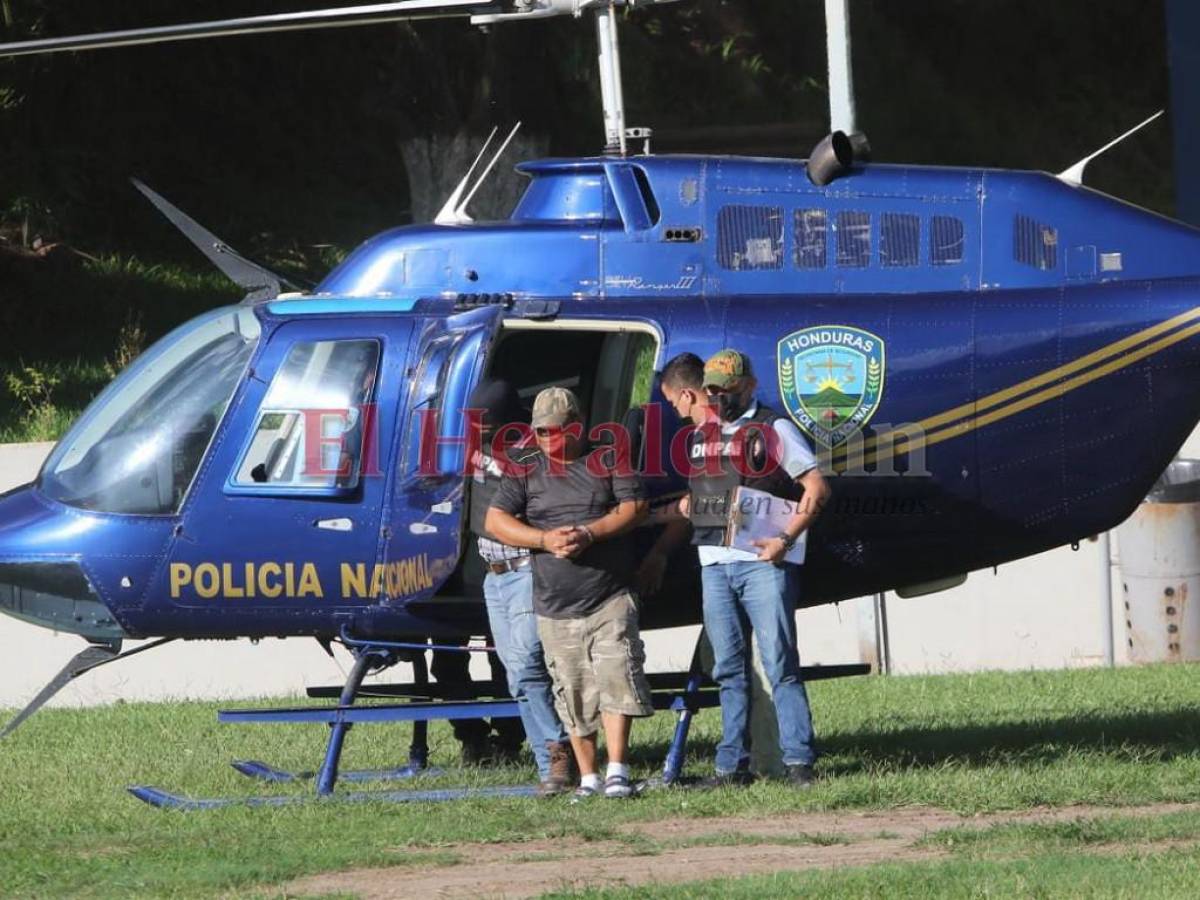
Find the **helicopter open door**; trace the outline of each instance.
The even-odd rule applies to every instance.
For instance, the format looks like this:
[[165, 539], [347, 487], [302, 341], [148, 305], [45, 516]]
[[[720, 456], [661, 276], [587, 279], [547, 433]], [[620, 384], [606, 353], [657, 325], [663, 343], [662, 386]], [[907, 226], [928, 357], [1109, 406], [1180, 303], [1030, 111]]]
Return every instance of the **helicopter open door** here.
[[[489, 309], [447, 319], [445, 329], [428, 335], [416, 366], [404, 460], [399, 464], [399, 485], [391, 512], [392, 529], [387, 560], [402, 570], [426, 571], [437, 586], [435, 597], [413, 596], [406, 601], [409, 613], [452, 627], [446, 634], [478, 634], [487, 628], [480, 587], [485, 573], [468, 527], [470, 478], [465, 476], [465, 420], [460, 410], [483, 377], [503, 378], [514, 387], [527, 417], [537, 392], [549, 386], [565, 386], [576, 393], [589, 428], [599, 428], [597, 440], [603, 442], [632, 420], [650, 398], [653, 371], [664, 339], [660, 326], [646, 320], [532, 315], [519, 304], [493, 320]], [[421, 473], [420, 416], [426, 416], [425, 463], [436, 471]], [[436, 448], [429, 448], [429, 434], [436, 433]]]

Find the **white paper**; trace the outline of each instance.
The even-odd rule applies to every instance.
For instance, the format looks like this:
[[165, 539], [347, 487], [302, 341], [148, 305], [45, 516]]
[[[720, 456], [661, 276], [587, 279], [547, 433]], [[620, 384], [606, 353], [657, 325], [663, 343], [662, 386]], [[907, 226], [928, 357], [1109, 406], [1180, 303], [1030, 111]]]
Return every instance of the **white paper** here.
[[[774, 496], [763, 491], [738, 485], [733, 495], [726, 537], [727, 546], [756, 553], [762, 549], [755, 546], [754, 541], [774, 538], [787, 529], [796, 510], [797, 502]], [[807, 530], [799, 538], [793, 547], [784, 554], [783, 561], [799, 565], [805, 562]]]

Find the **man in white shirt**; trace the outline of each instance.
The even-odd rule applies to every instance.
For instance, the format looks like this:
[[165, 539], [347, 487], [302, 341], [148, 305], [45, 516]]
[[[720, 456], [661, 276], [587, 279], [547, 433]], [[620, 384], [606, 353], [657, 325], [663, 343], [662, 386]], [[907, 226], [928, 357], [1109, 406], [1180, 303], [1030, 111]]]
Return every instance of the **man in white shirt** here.
[[[787, 778], [799, 787], [811, 784], [816, 757], [807, 695], [801, 677], [795, 630], [795, 612], [799, 591], [799, 567], [782, 560], [815, 519], [830, 492], [810, 448], [793, 422], [753, 398], [757, 384], [749, 358], [736, 350], [723, 350], [705, 362], [700, 385], [663, 383], [664, 394], [682, 417], [694, 419], [699, 427], [690, 444], [689, 496], [679, 507], [690, 518], [702, 568], [704, 624], [714, 652], [713, 676], [720, 688], [723, 734], [716, 756], [716, 784], [745, 783], [750, 684], [748, 655], [752, 630], [771, 686]], [[757, 542], [758, 554], [725, 546], [726, 525], [734, 491], [739, 485], [763, 490], [791, 506], [792, 516], [779, 535]]]

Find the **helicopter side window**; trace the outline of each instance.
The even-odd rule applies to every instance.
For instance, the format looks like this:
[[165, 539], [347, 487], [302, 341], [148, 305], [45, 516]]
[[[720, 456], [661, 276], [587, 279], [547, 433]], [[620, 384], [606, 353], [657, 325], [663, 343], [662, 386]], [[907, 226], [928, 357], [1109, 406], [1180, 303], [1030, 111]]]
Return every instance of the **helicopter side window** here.
[[964, 261], [964, 226], [962, 220], [956, 217], [942, 216], [933, 216], [931, 220], [930, 249], [930, 261], [934, 266], [959, 264]]
[[1013, 239], [1015, 260], [1043, 271], [1049, 271], [1057, 268], [1058, 256], [1058, 230], [1024, 215], [1017, 215], [1014, 219]]
[[827, 262], [827, 212], [823, 209], [801, 209], [794, 212], [795, 246], [795, 266], [801, 269], [825, 269]]
[[883, 213], [881, 217], [880, 238], [880, 256], [881, 264], [886, 267], [909, 267], [918, 265], [920, 257], [920, 217], [912, 214], [890, 213]]
[[837, 214], [836, 221], [837, 245], [837, 266], [844, 268], [861, 268], [869, 265], [871, 254], [871, 216], [869, 212], [855, 211], [842, 211]]
[[719, 211], [717, 224], [718, 240], [718, 262], [723, 268], [736, 271], [781, 269], [783, 265], [784, 229], [782, 207], [732, 205], [724, 207]]
[[344, 340], [340, 341], [299, 342], [292, 346], [272, 381], [264, 399], [249, 444], [238, 467], [235, 483], [240, 486], [304, 490], [351, 489], [359, 483], [361, 460], [380, 353], [378, 340]]
[[428, 427], [422, 416], [434, 416], [433, 427], [436, 434], [442, 434], [444, 425], [442, 395], [451, 361], [462, 338], [462, 334], [446, 334], [434, 338], [428, 345], [419, 363], [411, 388], [409, 405], [412, 412], [409, 440], [405, 442], [404, 461], [399, 470], [400, 478], [410, 478], [418, 473], [421, 461], [420, 457], [423, 435], [423, 428]]

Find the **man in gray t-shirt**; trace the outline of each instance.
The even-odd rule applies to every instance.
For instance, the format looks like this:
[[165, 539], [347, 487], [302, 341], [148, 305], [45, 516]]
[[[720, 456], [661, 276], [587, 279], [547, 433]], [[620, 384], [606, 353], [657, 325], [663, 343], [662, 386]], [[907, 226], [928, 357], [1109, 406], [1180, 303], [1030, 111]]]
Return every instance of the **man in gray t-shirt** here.
[[[525, 520], [529, 525], [546, 532], [583, 525], [602, 518], [628, 500], [638, 503], [646, 496], [638, 476], [598, 475], [590, 471], [583, 456], [565, 465], [553, 467], [544, 453], [533, 456], [528, 473], [515, 473], [503, 479], [491, 507]], [[628, 589], [635, 564], [631, 537], [628, 533], [590, 544], [585, 537], [578, 553], [572, 557], [539, 552], [533, 556], [535, 613], [550, 619], [580, 618], [594, 612], [616, 594]]]
[[[505, 476], [484, 520], [487, 531], [505, 544], [533, 549], [534, 607], [548, 667], [556, 688], [556, 709], [568, 731], [582, 777], [576, 799], [599, 795], [628, 798], [633, 793], [626, 758], [631, 719], [653, 713], [648, 683], [643, 672], [644, 650], [639, 634], [637, 603], [629, 588], [635, 567], [628, 533], [645, 514], [644, 491], [637, 475], [616, 473], [611, 447], [589, 452], [578, 402], [570, 390], [549, 387], [535, 398], [532, 422], [540, 454], [521, 470]], [[609, 763], [603, 786], [596, 767], [596, 736], [604, 726]]]

